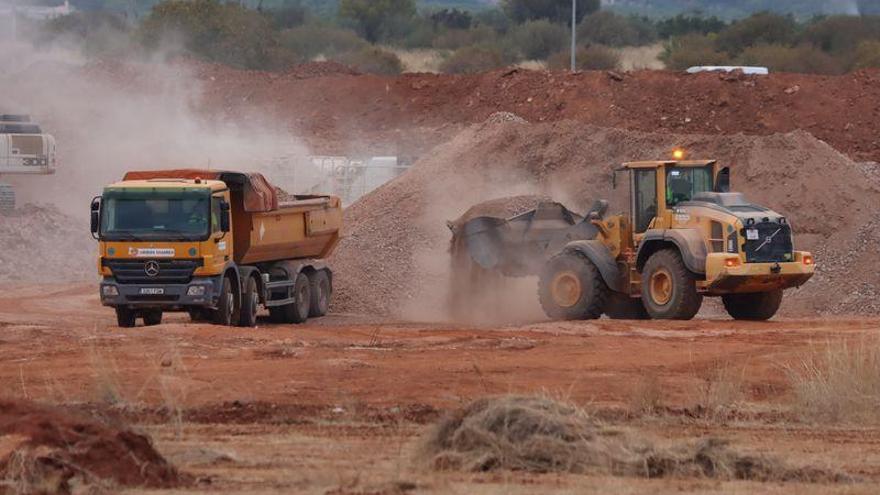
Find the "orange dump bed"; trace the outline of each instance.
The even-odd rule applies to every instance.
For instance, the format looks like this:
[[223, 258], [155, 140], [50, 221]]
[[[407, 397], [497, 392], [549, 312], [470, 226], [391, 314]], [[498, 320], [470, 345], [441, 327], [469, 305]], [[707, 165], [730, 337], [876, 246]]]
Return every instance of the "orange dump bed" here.
[[254, 264], [292, 259], [313, 258], [323, 258], [329, 256], [338, 242], [342, 225], [342, 210], [340, 198], [333, 196], [316, 195], [310, 196], [294, 196], [292, 200], [280, 201], [274, 187], [260, 174], [209, 170], [183, 169], [136, 172], [128, 172], [123, 180], [178, 179], [222, 180], [230, 189], [232, 219], [233, 257], [237, 264]]

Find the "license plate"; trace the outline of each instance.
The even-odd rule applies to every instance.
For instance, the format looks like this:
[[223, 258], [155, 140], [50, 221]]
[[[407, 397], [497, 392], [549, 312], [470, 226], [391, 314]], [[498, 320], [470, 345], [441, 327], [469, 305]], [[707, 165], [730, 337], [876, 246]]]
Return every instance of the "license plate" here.
[[140, 290], [140, 294], [143, 295], [163, 295], [164, 293], [164, 288], [141, 288]]
[[757, 229], [747, 229], [746, 232], [746, 239], [749, 240], [759, 240], [759, 233]]

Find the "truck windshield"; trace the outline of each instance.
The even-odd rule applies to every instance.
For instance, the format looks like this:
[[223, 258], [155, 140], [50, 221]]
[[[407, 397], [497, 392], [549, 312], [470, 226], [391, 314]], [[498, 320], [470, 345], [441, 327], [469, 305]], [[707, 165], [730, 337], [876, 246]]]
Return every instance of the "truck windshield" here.
[[668, 167], [666, 170], [666, 201], [668, 208], [685, 201], [690, 201], [697, 194], [703, 192], [711, 192], [714, 187], [713, 168], [711, 165], [704, 167]]
[[105, 192], [102, 201], [101, 226], [101, 238], [105, 240], [163, 240], [167, 241], [182, 240], [194, 241], [207, 239], [209, 235], [210, 219], [210, 193], [206, 191], [196, 191], [180, 189], [138, 190]]

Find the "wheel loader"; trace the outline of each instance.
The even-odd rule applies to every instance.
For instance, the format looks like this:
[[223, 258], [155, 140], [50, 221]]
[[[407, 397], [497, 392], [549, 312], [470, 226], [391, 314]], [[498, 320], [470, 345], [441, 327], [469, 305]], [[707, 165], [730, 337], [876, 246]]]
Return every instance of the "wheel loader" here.
[[765, 207], [749, 202], [742, 193], [730, 192], [730, 169], [712, 160], [677, 160], [628, 162], [614, 169], [614, 189], [625, 179], [629, 188], [629, 213], [607, 216], [608, 202], [600, 199], [583, 217], [558, 203], [544, 202], [532, 210], [511, 218], [480, 216], [459, 224], [449, 223], [453, 233], [453, 249], [465, 250], [469, 263], [510, 276], [538, 275], [538, 296], [545, 313], [553, 319], [593, 319], [606, 315], [612, 318], [639, 319], [692, 319], [699, 311], [704, 297], [720, 297], [729, 315], [738, 320], [769, 320], [780, 307], [785, 289], [801, 286], [812, 277], [815, 267], [813, 255], [793, 248], [792, 229], [786, 217]]
[[[0, 114], [0, 176], [18, 174], [45, 175], [54, 174], [56, 161], [55, 140], [51, 135], [44, 133], [38, 124], [32, 122], [28, 115]], [[16, 201], [14, 188], [9, 184], [0, 182], [0, 212], [6, 212], [14, 210]]]

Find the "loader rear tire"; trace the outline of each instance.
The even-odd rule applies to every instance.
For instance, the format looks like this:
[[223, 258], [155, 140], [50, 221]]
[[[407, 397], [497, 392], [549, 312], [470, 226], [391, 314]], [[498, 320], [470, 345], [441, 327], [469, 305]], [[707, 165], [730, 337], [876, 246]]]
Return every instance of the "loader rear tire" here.
[[632, 298], [624, 294], [616, 292], [612, 292], [606, 305], [605, 313], [610, 319], [631, 320], [646, 320], [651, 318], [640, 298]]
[[782, 302], [783, 296], [783, 289], [779, 289], [768, 292], [739, 294], [729, 294], [721, 296], [725, 308], [730, 316], [737, 320], [764, 321], [771, 319], [777, 312]]
[[121, 328], [132, 328], [136, 326], [137, 313], [133, 310], [129, 308], [123, 307], [116, 307], [115, 309], [117, 320], [117, 326]]
[[6, 213], [14, 211], [16, 204], [15, 192], [13, 186], [5, 183], [0, 183], [0, 213]]
[[309, 317], [320, 317], [325, 316], [328, 312], [331, 294], [331, 289], [330, 280], [326, 271], [321, 270], [314, 273], [309, 277], [310, 285], [310, 304]]
[[649, 258], [642, 271], [641, 288], [643, 305], [652, 319], [690, 320], [698, 313], [702, 304], [703, 296], [697, 292], [695, 275], [687, 269], [679, 252], [674, 249], [663, 249], [655, 253]]
[[539, 280], [539, 300], [544, 311], [551, 319], [576, 320], [597, 319], [602, 315], [610, 291], [596, 267], [587, 257], [575, 252], [565, 252], [555, 256], [548, 261]]

